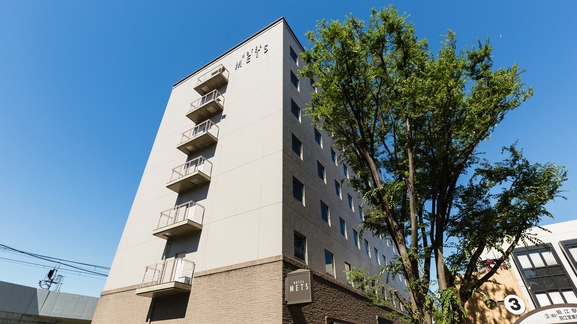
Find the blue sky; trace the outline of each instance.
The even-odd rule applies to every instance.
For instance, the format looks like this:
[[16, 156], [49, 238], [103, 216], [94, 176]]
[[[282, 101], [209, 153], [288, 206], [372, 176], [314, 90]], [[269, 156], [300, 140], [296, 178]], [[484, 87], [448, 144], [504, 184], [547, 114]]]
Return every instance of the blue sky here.
[[[229, 1], [207, 2], [186, 1], [20, 1], [0, 0], [0, 206], [2, 214], [0, 243], [22, 250], [75, 261], [110, 266], [144, 167], [173, 84], [283, 15], [306, 47], [305, 31], [314, 29], [316, 21], [323, 18], [341, 20], [351, 12], [360, 18], [367, 19], [371, 8], [388, 6], [389, 2], [360, 0], [354, 1]], [[451, 29], [456, 32], [459, 46], [475, 45], [478, 39], [492, 38], [495, 67], [509, 66], [514, 62], [527, 71], [522, 80], [535, 88], [535, 95], [505, 119], [496, 129], [491, 142], [483, 146], [489, 157], [516, 140], [531, 162], [554, 162], [568, 167], [570, 180], [564, 185], [568, 201], [559, 200], [549, 206], [557, 219], [545, 220], [542, 224], [575, 219], [571, 206], [575, 205], [577, 186], [572, 174], [577, 168], [577, 157], [572, 143], [577, 137], [577, 113], [574, 107], [577, 84], [576, 43], [573, 39], [577, 26], [577, 1], [426, 1], [393, 1], [399, 11], [408, 13], [419, 37], [428, 39], [432, 49], [436, 48], [442, 34]], [[53, 264], [44, 261], [19, 257], [24, 261], [49, 265], [45, 268], [29, 266], [0, 259], [0, 280], [35, 286]], [[67, 272], [62, 291], [98, 296], [105, 280]], [[0, 258], [20, 258], [0, 249]]]

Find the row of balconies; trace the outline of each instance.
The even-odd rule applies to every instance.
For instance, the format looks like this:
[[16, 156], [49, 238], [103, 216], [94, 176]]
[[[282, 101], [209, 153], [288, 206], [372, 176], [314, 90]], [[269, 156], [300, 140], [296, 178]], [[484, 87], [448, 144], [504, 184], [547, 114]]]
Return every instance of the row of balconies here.
[[[209, 118], [215, 114], [221, 112], [224, 107], [224, 97], [217, 89], [225, 85], [228, 81], [228, 71], [221, 64], [198, 78], [194, 89], [203, 96], [190, 104], [190, 111], [185, 115], [197, 125], [183, 133], [177, 148], [185, 154], [190, 155], [216, 144], [218, 140], [219, 128]], [[155, 298], [174, 294], [190, 292], [195, 264], [191, 261], [184, 259], [184, 254], [147, 267], [140, 287], [136, 291], [136, 295]], [[160, 213], [160, 217], [156, 228], [152, 234], [163, 239], [172, 239], [189, 235], [202, 230], [204, 213], [204, 207], [192, 200]], [[182, 193], [210, 182], [213, 164], [201, 155], [177, 167], [173, 168], [170, 179], [166, 186], [177, 193]]]

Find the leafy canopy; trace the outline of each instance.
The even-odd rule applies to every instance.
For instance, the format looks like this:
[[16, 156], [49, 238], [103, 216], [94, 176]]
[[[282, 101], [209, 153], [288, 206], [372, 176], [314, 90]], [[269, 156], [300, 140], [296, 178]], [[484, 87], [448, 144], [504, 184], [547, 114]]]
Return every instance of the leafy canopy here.
[[390, 7], [380, 11], [373, 10], [368, 25], [351, 15], [342, 22], [322, 20], [318, 22], [316, 31], [307, 33], [310, 46], [302, 55], [306, 64], [300, 75], [315, 79], [315, 86], [322, 90], [313, 94], [308, 113], [316, 123], [332, 135], [335, 145], [342, 150], [341, 158], [354, 168], [356, 174], [350, 184], [362, 194], [369, 208], [363, 225], [366, 230], [390, 236], [397, 246], [400, 256], [397, 262], [408, 282], [409, 298], [400, 298], [414, 323], [431, 322], [434, 302], [430, 290], [434, 280], [439, 290], [437, 295], [442, 315], [438, 322], [452, 322], [468, 315], [463, 305], [495, 272], [479, 273], [477, 266], [483, 251], [489, 247], [503, 252], [494, 270], [507, 258], [519, 241], [532, 239], [527, 233], [528, 229], [537, 225], [543, 216], [551, 216], [545, 208], [547, 202], [559, 196], [561, 183], [566, 179], [566, 170], [554, 164], [530, 164], [514, 144], [504, 150], [511, 156], [494, 164], [480, 158], [479, 144], [489, 139], [495, 128], [507, 114], [533, 95], [533, 89], [524, 85], [521, 80], [523, 72], [516, 64], [506, 68], [493, 68], [490, 41], [481, 42], [475, 47], [458, 50], [455, 34], [449, 30], [435, 56], [429, 49], [427, 41], [416, 36], [413, 25]]

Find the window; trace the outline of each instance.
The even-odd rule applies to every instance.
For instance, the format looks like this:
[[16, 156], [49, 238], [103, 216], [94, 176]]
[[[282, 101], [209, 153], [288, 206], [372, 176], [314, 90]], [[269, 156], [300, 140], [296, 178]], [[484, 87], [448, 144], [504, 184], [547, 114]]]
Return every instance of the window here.
[[291, 70], [290, 74], [291, 82], [296, 89], [299, 90], [299, 80], [297, 76]]
[[297, 53], [293, 50], [293, 48], [289, 46], [290, 54], [290, 56], [294, 62], [298, 64], [298, 57]]
[[304, 204], [304, 185], [299, 180], [294, 177], [293, 178], [293, 197], [299, 201]]
[[328, 206], [322, 200], [320, 203], [321, 211], [321, 215], [322, 219], [330, 225], [330, 210]]
[[340, 224], [340, 231], [341, 235], [345, 237], [346, 238], [347, 238], [346, 231], [346, 222], [341, 218], [339, 218]]
[[353, 229], [353, 238], [355, 246], [360, 249], [359, 244], [359, 240], [358, 233], [357, 231]]
[[349, 178], [348, 167], [347, 168], [346, 164], [343, 163], [342, 165], [343, 167], [343, 172], [345, 177], [348, 178]]
[[293, 133], [292, 136], [292, 149], [302, 160], [302, 143]]
[[369, 242], [365, 239], [364, 238], [364, 243], [366, 255], [370, 257], [371, 257], [370, 252]]
[[318, 160], [317, 162], [317, 172], [318, 176], [322, 181], [326, 183], [326, 175], [325, 168]]
[[314, 129], [314, 134], [315, 140], [322, 148], [322, 137], [320, 132], [315, 128]]
[[291, 99], [291, 111], [294, 116], [300, 121], [301, 119], [301, 110], [299, 106]]
[[306, 237], [295, 231], [294, 234], [294, 253], [295, 257], [305, 262], [306, 262]]
[[375, 260], [377, 263], [378, 264], [380, 264], [380, 261], [378, 257], [378, 249], [376, 248], [374, 248], [374, 252]]
[[561, 246], [566, 257], [569, 261], [575, 273], [577, 274], [577, 239], [571, 239], [573, 240], [568, 240], [559, 242], [560, 246]]
[[359, 209], [359, 216], [361, 221], [365, 220], [364, 219], [363, 211], [362, 210], [360, 206], [359, 205], [358, 211]]
[[347, 194], [349, 208], [353, 211], [354, 211], [354, 208], [352, 196], [349, 194]]
[[329, 149], [331, 150], [331, 159], [336, 165], [337, 163], [337, 158], [336, 153], [333, 148]]
[[577, 291], [566, 271], [560, 262], [554, 249], [549, 244], [549, 249], [541, 246], [534, 246], [527, 248], [521, 248], [515, 249], [513, 253], [515, 262], [520, 271], [526, 286], [530, 287], [529, 292], [533, 301], [537, 307], [543, 307], [554, 304], [573, 303], [577, 302]]
[[352, 269], [350, 264], [346, 262], [345, 263], [345, 273], [347, 282], [351, 285], [353, 285], [352, 281], [350, 279], [350, 275], [349, 273]]
[[335, 186], [335, 192], [337, 196], [341, 197], [341, 186], [339, 182], [335, 180], [334, 182]]
[[315, 83], [314, 79], [311, 78], [310, 81], [311, 88], [313, 89], [313, 92], [317, 92], [317, 90], [314, 84]]
[[387, 264], [385, 255], [382, 255], [382, 263], [380, 263], [384, 266], [388, 265]]
[[333, 254], [330, 252], [326, 250], [325, 251], [325, 269], [326, 273], [332, 275], [330, 276], [334, 276], [334, 263]]

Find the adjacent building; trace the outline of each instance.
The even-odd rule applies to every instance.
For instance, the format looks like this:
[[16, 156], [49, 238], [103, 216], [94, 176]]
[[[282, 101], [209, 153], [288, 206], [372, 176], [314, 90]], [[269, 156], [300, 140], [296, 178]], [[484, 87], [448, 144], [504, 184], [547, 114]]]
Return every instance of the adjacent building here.
[[[483, 319], [487, 323], [501, 323], [505, 322], [516, 323], [534, 323], [577, 323], [577, 221], [568, 221], [535, 228], [530, 230], [544, 245], [536, 244], [518, 247], [514, 250], [506, 268], [498, 270], [496, 274], [492, 279], [500, 284], [488, 283], [481, 287], [482, 292], [486, 294], [487, 298], [475, 298], [468, 303], [468, 309], [472, 316], [472, 323], [479, 319]], [[486, 256], [487, 260], [486, 267], [491, 267], [491, 260], [499, 255], [490, 251]], [[486, 299], [490, 299], [494, 303], [491, 308], [487, 306]], [[514, 299], [507, 307], [507, 295]]]
[[0, 323], [5, 324], [90, 324], [99, 298], [42, 289], [0, 281]]
[[[138, 323], [162, 321], [168, 323], [388, 323], [382, 315], [400, 310], [372, 307], [347, 279], [346, 270], [362, 267], [374, 274], [397, 255], [391, 239], [360, 232], [359, 225], [363, 218], [362, 198], [346, 184], [354, 171], [342, 161], [328, 134], [311, 124], [304, 111], [315, 89], [312, 80], [299, 78], [298, 71], [303, 63], [299, 55], [303, 48], [282, 17], [175, 84], [160, 125], [94, 318], [94, 323]], [[404, 292], [405, 282], [401, 276], [388, 278], [387, 286]]]

